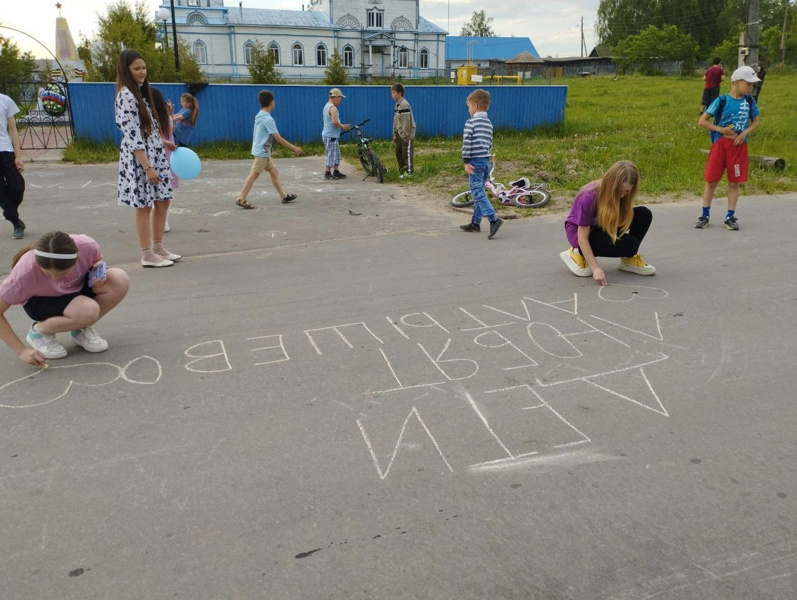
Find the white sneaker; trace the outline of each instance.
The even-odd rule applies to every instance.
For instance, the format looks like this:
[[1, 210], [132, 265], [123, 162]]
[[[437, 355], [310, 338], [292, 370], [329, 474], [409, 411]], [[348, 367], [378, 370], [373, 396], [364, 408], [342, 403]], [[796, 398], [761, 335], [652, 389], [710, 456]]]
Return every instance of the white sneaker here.
[[576, 254], [572, 247], [560, 253], [560, 257], [573, 274], [580, 277], [592, 277], [592, 269], [587, 264], [585, 259], [580, 254]]
[[642, 275], [653, 275], [657, 272], [655, 267], [646, 263], [644, 258], [641, 254], [637, 254], [629, 258], [622, 258], [618, 267], [620, 270]]
[[168, 220], [165, 224], [164, 229], [164, 233], [169, 232], [170, 232], [170, 226], [168, 222]]
[[75, 330], [71, 332], [71, 336], [74, 343], [82, 347], [87, 351], [93, 353], [102, 352], [108, 349], [109, 346], [106, 340], [97, 334], [93, 327], [89, 326], [79, 330]]
[[55, 335], [41, 333], [33, 329], [34, 323], [26, 336], [26, 343], [33, 349], [38, 351], [48, 359], [59, 359], [67, 356], [67, 349], [57, 340]]

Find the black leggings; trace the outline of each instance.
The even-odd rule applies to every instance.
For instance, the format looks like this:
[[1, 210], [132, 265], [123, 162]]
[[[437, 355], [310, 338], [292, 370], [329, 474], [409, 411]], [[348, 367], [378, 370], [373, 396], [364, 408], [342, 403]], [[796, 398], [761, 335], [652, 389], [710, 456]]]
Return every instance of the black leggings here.
[[18, 207], [23, 200], [25, 188], [25, 182], [23, 177], [16, 167], [14, 152], [0, 152], [0, 208], [2, 208], [3, 217], [16, 226], [19, 219]]
[[589, 236], [589, 241], [593, 254], [597, 256], [618, 258], [628, 258], [637, 254], [641, 243], [645, 236], [652, 222], [652, 212], [645, 206], [634, 206], [633, 211], [633, 217], [629, 231], [613, 242], [608, 234], [598, 227], [592, 229]]

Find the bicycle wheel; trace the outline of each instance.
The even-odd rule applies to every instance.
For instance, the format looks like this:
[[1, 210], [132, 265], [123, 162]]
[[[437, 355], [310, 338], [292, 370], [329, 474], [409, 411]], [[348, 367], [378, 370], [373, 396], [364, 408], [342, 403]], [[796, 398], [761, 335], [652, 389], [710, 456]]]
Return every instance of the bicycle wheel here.
[[518, 207], [527, 208], [538, 208], [544, 206], [550, 202], [551, 198], [550, 193], [545, 190], [539, 189], [533, 189], [513, 198], [513, 205]]
[[363, 147], [358, 147], [358, 157], [360, 161], [363, 168], [367, 175], [372, 175], [371, 167], [371, 163], [369, 159], [370, 152]]
[[375, 177], [379, 183], [383, 183], [384, 179], [385, 171], [385, 167], [381, 163], [376, 154], [372, 151], [370, 152], [371, 170], [371, 174]]
[[471, 194], [470, 190], [463, 192], [456, 195], [450, 200], [450, 206], [457, 208], [463, 208], [473, 206], [474, 202], [473, 198]]

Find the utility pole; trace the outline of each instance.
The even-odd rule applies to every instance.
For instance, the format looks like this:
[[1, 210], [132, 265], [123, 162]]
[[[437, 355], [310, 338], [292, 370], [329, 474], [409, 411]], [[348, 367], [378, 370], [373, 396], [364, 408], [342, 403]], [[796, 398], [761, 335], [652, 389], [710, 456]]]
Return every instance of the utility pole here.
[[746, 28], [746, 43], [749, 53], [746, 57], [745, 64], [750, 66], [757, 65], [759, 61], [759, 40], [760, 18], [760, 0], [748, 0], [748, 14]]
[[174, 48], [174, 56], [175, 68], [178, 73], [180, 71], [180, 67], [178, 47], [178, 43], [176, 27], [175, 14], [174, 0], [170, 0], [170, 8], [172, 23], [173, 44]]
[[581, 57], [586, 57], [588, 54], [584, 34], [584, 19], [582, 14], [581, 21]]
[[785, 42], [787, 25], [788, 17], [790, 6], [789, 0], [784, 0], [784, 16], [782, 30], [782, 34], [780, 48], [780, 65], [783, 66], [785, 61]]

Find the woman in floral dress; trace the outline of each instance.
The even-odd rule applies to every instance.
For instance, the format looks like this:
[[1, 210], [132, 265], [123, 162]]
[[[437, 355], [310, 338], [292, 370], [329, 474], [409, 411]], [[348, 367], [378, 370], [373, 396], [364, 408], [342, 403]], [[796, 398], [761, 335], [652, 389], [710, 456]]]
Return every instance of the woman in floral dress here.
[[144, 267], [170, 267], [182, 257], [166, 249], [162, 242], [167, 211], [172, 198], [171, 175], [166, 158], [157, 117], [150, 108], [153, 102], [147, 75], [146, 64], [141, 54], [134, 50], [123, 50], [120, 55], [117, 64], [117, 73], [115, 109], [115, 121], [122, 134], [119, 165], [118, 194], [119, 204], [135, 208], [135, 225], [142, 254], [141, 263]]

